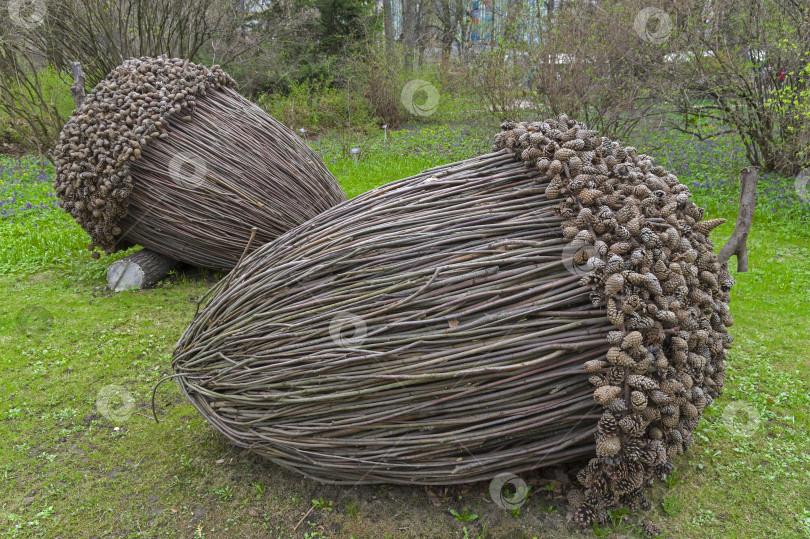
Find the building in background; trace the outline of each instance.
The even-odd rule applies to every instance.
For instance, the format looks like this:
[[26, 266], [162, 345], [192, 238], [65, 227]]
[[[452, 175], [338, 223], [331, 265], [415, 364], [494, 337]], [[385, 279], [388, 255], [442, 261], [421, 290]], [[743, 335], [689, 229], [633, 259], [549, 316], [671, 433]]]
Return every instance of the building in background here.
[[387, 16], [392, 26], [392, 34], [397, 41], [408, 42], [405, 35], [407, 24], [405, 18], [412, 16], [416, 18], [413, 26], [417, 34], [413, 42], [429, 56], [452, 40], [452, 55], [457, 56], [467, 50], [485, 48], [494, 44], [501, 39], [531, 43], [537, 41], [548, 13], [560, 5], [560, 1], [548, 0], [437, 0], [432, 3], [420, 3], [409, 11], [408, 0], [377, 0], [377, 11]]
[[492, 0], [472, 0], [470, 23], [471, 29], [469, 37], [471, 42], [488, 41], [492, 40], [494, 6]]

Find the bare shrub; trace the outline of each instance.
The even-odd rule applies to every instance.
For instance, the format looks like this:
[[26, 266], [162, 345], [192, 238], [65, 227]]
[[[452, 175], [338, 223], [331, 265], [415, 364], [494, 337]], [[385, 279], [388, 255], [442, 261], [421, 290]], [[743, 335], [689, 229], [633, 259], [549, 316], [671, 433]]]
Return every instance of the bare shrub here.
[[204, 47], [214, 43], [213, 38], [232, 39], [238, 32], [227, 38], [228, 29], [239, 28], [249, 12], [233, 9], [227, 0], [201, 0], [197, 2], [182, 0], [53, 0], [39, 5], [41, 20], [22, 25], [4, 16], [9, 10], [9, 0], [0, 0], [0, 58], [0, 114], [23, 121], [25, 126], [20, 135], [28, 145], [46, 153], [52, 146], [72, 107], [63, 105], [70, 96], [70, 64], [76, 60], [82, 63], [88, 88], [93, 86], [129, 57], [168, 55], [192, 60]]
[[72, 101], [69, 91], [70, 84], [68, 75], [50, 69], [46, 63], [28, 50], [13, 29], [6, 27], [7, 31], [0, 40], [0, 115], [8, 119], [8, 130], [26, 147], [34, 148], [41, 154], [46, 154], [52, 147], [65, 120], [72, 110]]
[[737, 134], [744, 144], [748, 161], [763, 171], [778, 171], [792, 176], [810, 163], [807, 147], [810, 130], [810, 11], [806, 4], [792, 0], [725, 0], [714, 3], [711, 11], [704, 9], [703, 3], [694, 1], [680, 4], [677, 13], [681, 25], [670, 46], [679, 54], [668, 64], [656, 95], [676, 108], [684, 120], [673, 127], [704, 139], [727, 131]]
[[564, 113], [613, 138], [626, 138], [640, 122], [652, 112], [654, 104], [645, 90], [664, 53], [664, 47], [643, 40], [637, 34], [634, 27], [636, 15], [643, 6], [639, 2], [626, 1], [614, 3], [570, 2], [560, 7], [542, 35], [542, 41], [532, 52], [533, 65], [532, 74], [539, 103], [556, 115]]
[[403, 47], [396, 44], [387, 44], [369, 36], [361, 58], [361, 64], [356, 68], [365, 84], [364, 98], [368, 99], [373, 114], [390, 127], [398, 127], [402, 119], [402, 105], [400, 101], [400, 94], [402, 79], [402, 70], [400, 66], [404, 65], [405, 55]]
[[461, 67], [465, 73], [469, 87], [487, 106], [489, 111], [500, 120], [516, 119], [524, 101], [532, 98], [530, 94], [530, 55], [534, 53], [533, 49], [519, 41], [500, 39], [494, 46], [468, 52], [467, 57], [468, 64]]
[[218, 4], [219, 0], [199, 0], [195, 2], [179, 0], [61, 0], [47, 3], [46, 24], [35, 27], [30, 33], [30, 45], [44, 56], [58, 70], [67, 72], [72, 61], [81, 61], [89, 84], [94, 85], [125, 60], [133, 57], [166, 55], [179, 58], [194, 58], [211, 37], [223, 32], [226, 22], [229, 29], [234, 27], [230, 17], [236, 12]]

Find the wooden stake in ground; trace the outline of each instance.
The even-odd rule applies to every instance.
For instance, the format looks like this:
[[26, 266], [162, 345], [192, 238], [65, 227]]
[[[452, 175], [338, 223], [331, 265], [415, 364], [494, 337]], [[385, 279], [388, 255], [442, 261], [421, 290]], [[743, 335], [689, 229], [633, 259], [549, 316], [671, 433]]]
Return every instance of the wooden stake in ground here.
[[76, 108], [77, 108], [81, 105], [85, 98], [85, 84], [86, 80], [80, 62], [74, 62], [71, 64], [74, 83], [70, 89]]
[[733, 233], [718, 255], [718, 260], [721, 264], [728, 262], [732, 255], [737, 255], [737, 272], [748, 272], [747, 238], [753, 222], [756, 199], [756, 189], [758, 181], [758, 169], [750, 166], [741, 171], [741, 194], [738, 215]]
[[149, 250], [142, 250], [115, 262], [108, 268], [107, 277], [109, 287], [116, 292], [135, 289], [145, 289], [153, 286], [167, 276], [169, 271], [176, 265], [176, 261]]

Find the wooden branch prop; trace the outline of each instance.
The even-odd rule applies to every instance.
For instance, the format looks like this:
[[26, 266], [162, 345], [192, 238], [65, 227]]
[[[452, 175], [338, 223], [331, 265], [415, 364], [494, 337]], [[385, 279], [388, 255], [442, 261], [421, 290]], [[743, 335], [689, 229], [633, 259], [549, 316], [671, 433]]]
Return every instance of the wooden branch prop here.
[[85, 98], [85, 84], [86, 80], [80, 62], [73, 62], [71, 65], [74, 82], [70, 89], [76, 108], [77, 108], [81, 105]]
[[116, 292], [135, 289], [145, 289], [153, 286], [166, 277], [171, 269], [176, 265], [177, 261], [149, 250], [144, 249], [115, 262], [108, 268], [107, 279], [109, 287]]
[[749, 166], [741, 171], [741, 192], [739, 208], [737, 219], [733, 233], [718, 255], [718, 261], [722, 264], [728, 262], [731, 256], [737, 255], [737, 272], [748, 272], [747, 238], [753, 222], [756, 199], [756, 189], [758, 181], [758, 168]]

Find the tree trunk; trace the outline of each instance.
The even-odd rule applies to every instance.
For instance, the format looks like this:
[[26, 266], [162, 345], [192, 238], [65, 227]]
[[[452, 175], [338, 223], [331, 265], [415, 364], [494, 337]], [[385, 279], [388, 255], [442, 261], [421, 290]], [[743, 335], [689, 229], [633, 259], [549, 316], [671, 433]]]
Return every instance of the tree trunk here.
[[409, 72], [415, 69], [414, 62], [414, 55], [416, 47], [417, 15], [417, 0], [403, 0], [403, 38], [406, 48], [406, 68]]
[[452, 54], [452, 41], [448, 41], [444, 38], [442, 42], [441, 70], [442, 74], [447, 74], [450, 69], [450, 58]]
[[496, 37], [496, 11], [494, 3], [490, 5], [491, 17], [491, 21], [489, 26], [490, 40], [490, 47], [494, 48], [497, 42]]
[[455, 40], [456, 28], [458, 24], [458, 20], [452, 11], [450, 2], [453, 0], [441, 0], [440, 9], [441, 37], [442, 50], [441, 53], [441, 69], [443, 74], [448, 74], [452, 52], [452, 46]]
[[169, 272], [178, 262], [154, 252], [144, 249], [115, 262], [108, 268], [107, 279], [109, 287], [116, 292], [135, 289], [144, 289], [152, 287], [167, 276]]
[[524, 24], [523, 17], [523, 6], [521, 0], [510, 0], [507, 4], [507, 14], [502, 33], [505, 38], [510, 41], [518, 41], [523, 39], [522, 25]]
[[386, 47], [390, 47], [394, 42], [394, 36], [393, 17], [391, 0], [383, 0], [384, 31]]
[[458, 47], [459, 57], [462, 63], [465, 64], [469, 62], [468, 54], [469, 44], [469, 32], [468, 17], [470, 14], [466, 9], [465, 3], [461, 0], [456, 0], [456, 18], [459, 30], [458, 41]]
[[756, 189], [758, 181], [758, 169], [750, 166], [741, 171], [741, 194], [738, 215], [733, 233], [718, 255], [718, 259], [721, 264], [728, 262], [731, 256], [737, 255], [737, 272], [748, 272], [747, 238], [753, 222], [756, 199]]
[[416, 38], [415, 42], [418, 50], [417, 61], [417, 69], [426, 63], [426, 51], [429, 40], [427, 33], [430, 30], [425, 28], [426, 17], [422, 10], [424, 5], [417, 3], [416, 31], [415, 32]]

